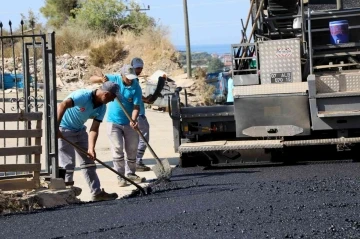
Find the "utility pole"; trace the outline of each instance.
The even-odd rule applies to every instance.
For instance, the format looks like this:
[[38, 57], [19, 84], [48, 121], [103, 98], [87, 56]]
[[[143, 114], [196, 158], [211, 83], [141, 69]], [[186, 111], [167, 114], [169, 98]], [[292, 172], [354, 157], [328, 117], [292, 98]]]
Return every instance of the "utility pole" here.
[[184, 16], [185, 33], [186, 43], [186, 50], [187, 68], [187, 78], [189, 79], [192, 77], [191, 72], [191, 57], [190, 40], [189, 28], [188, 17], [187, 0], [183, 0]]

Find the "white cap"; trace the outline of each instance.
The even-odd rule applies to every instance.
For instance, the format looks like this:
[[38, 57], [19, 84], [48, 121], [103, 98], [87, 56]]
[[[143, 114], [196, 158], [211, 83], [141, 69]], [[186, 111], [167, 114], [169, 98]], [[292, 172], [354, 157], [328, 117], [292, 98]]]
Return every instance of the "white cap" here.
[[121, 70], [122, 75], [124, 75], [127, 79], [132, 80], [137, 78], [137, 76], [135, 72], [133, 67], [129, 65], [124, 65]]
[[131, 66], [133, 66], [135, 68], [143, 68], [144, 64], [143, 60], [140, 58], [136, 58], [138, 57], [134, 58], [133, 58], [131, 62]]

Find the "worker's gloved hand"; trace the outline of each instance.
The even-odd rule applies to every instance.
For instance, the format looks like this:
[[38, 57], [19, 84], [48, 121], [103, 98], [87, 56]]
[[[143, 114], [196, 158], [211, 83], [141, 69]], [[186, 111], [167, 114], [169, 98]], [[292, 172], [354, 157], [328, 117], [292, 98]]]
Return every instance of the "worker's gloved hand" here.
[[146, 97], [145, 98], [143, 101], [145, 103], [150, 104], [154, 103], [153, 99], [153, 95], [151, 94], [150, 94]]
[[96, 157], [96, 153], [94, 149], [89, 149], [88, 151], [89, 157], [90, 159], [94, 160]]
[[135, 121], [131, 122], [130, 121], [130, 125], [133, 129], [137, 129], [138, 125], [139, 124]]

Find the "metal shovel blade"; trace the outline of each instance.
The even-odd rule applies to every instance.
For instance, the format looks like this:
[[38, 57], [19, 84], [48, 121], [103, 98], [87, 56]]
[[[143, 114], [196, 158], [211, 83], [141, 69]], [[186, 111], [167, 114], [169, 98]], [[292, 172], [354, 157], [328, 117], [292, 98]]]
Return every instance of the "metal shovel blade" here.
[[160, 178], [165, 179], [170, 179], [172, 174], [172, 169], [168, 160], [169, 159], [162, 159], [164, 160], [160, 160], [160, 164], [159, 162], [155, 165], [152, 168], [153, 172], [155, 173], [156, 177], [160, 179]]

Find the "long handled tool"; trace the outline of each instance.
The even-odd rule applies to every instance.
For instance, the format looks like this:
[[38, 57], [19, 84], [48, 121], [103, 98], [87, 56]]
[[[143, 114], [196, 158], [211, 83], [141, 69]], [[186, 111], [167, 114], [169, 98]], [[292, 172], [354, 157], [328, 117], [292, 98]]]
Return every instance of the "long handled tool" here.
[[[169, 161], [166, 159], [160, 160], [141, 132], [137, 127], [135, 130], [137, 130], [136, 131], [145, 143], [149, 149], [151, 153], [157, 162], [157, 164], [152, 167], [152, 169], [157, 177], [157, 178], [168, 179], [171, 177], [172, 171]], [[134, 122], [126, 110], [124, 106], [118, 98], [119, 97], [116, 97], [116, 101], [117, 101], [124, 112], [126, 116], [130, 121], [130, 122], [134, 123]]]
[[[129, 182], [135, 186], [137, 188], [138, 188], [142, 195], [144, 195], [146, 194], [144, 189], [140, 186], [128, 178], [121, 174], [98, 159], [96, 158], [93, 159], [96, 161], [116, 174], [125, 180]], [[71, 145], [76, 149], [78, 150], [82, 153], [86, 155], [91, 157], [91, 156], [87, 151], [70, 141], [63, 137], [61, 137], [62, 139]]]

